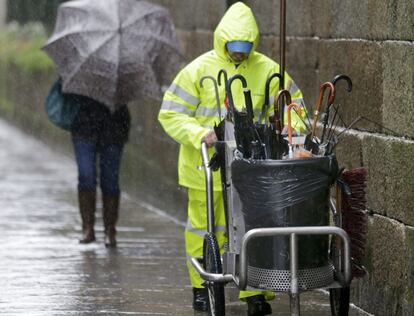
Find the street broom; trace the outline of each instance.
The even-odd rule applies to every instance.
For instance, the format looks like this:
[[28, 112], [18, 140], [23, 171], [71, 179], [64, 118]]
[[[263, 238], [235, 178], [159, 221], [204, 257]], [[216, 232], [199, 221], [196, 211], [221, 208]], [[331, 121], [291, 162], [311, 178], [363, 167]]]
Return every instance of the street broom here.
[[368, 217], [366, 209], [366, 183], [368, 171], [367, 168], [361, 167], [342, 172], [341, 178], [348, 187], [350, 191], [346, 192], [342, 190], [341, 195], [342, 227], [350, 237], [351, 243], [351, 253], [352, 275], [354, 277], [361, 277], [365, 275], [366, 271], [362, 264], [366, 250], [366, 243], [368, 227]]

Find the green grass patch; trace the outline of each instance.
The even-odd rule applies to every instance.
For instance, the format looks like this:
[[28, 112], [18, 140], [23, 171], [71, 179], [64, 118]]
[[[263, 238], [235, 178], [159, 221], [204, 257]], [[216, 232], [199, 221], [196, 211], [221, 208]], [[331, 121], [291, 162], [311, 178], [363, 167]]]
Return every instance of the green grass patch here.
[[54, 66], [53, 62], [41, 49], [47, 39], [47, 35], [43, 26], [38, 23], [31, 23], [21, 26], [15, 23], [11, 23], [0, 32], [0, 62], [14, 65], [25, 73], [30, 74], [52, 70]]

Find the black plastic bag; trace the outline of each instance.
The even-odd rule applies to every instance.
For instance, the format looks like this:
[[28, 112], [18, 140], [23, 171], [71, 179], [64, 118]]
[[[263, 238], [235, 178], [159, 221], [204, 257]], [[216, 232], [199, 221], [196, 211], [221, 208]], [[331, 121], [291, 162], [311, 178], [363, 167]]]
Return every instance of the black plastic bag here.
[[[330, 187], [336, 180], [338, 173], [338, 167], [335, 155], [330, 156], [301, 159], [279, 160], [254, 160], [238, 159], [234, 160], [231, 166], [233, 184], [241, 199], [246, 231], [256, 228], [276, 227], [311, 226], [329, 226], [329, 193]], [[248, 265], [256, 268], [278, 270], [289, 270], [290, 260], [289, 237], [279, 236], [275, 237], [262, 237], [252, 240], [248, 248]], [[310, 269], [328, 265], [328, 258], [329, 236], [298, 236], [299, 256], [299, 269]]]

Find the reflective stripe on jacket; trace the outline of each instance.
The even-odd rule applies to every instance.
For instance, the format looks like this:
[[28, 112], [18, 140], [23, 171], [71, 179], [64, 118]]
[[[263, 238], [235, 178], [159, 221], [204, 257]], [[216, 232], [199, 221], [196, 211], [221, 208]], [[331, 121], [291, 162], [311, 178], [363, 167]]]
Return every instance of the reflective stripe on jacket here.
[[[204, 172], [201, 168], [201, 157], [200, 150], [202, 137], [209, 132], [220, 120], [217, 109], [214, 85], [211, 80], [205, 80], [201, 89], [199, 80], [204, 76], [211, 76], [216, 78], [219, 71], [223, 68], [228, 74], [228, 78], [236, 74], [240, 74], [246, 78], [248, 87], [251, 91], [255, 120], [257, 120], [265, 99], [265, 84], [268, 77], [279, 70], [279, 65], [264, 55], [255, 51], [259, 40], [259, 31], [252, 10], [242, 3], [236, 3], [225, 14], [214, 32], [214, 49], [200, 56], [193, 61], [180, 71], [165, 94], [158, 118], [165, 131], [176, 141], [181, 144], [178, 165], [180, 185], [200, 190], [205, 190]], [[253, 43], [253, 48], [249, 55], [248, 59], [237, 65], [230, 59], [225, 47], [226, 43], [233, 40], [249, 41]], [[293, 102], [303, 104], [301, 91], [286, 72], [285, 77], [285, 85], [291, 92]], [[240, 81], [236, 80], [232, 85], [232, 91], [235, 107], [241, 109], [244, 105], [243, 92]], [[219, 92], [222, 116], [225, 111], [224, 101], [225, 95], [225, 89], [222, 81]], [[214, 190], [221, 191], [220, 173], [216, 171], [213, 175], [214, 183]], [[274, 96], [279, 89], [279, 80], [273, 79], [269, 95]], [[293, 112], [292, 118], [294, 126], [302, 124]], [[210, 149], [210, 154], [214, 153], [214, 149]]]

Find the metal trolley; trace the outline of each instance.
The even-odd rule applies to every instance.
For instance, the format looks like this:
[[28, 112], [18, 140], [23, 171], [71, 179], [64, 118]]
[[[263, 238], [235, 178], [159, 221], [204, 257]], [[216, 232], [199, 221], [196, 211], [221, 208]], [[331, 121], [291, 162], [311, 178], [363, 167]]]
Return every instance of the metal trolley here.
[[[234, 141], [224, 142], [225, 149], [225, 188], [224, 197], [226, 212], [227, 242], [222, 256], [214, 233], [214, 221], [212, 171], [209, 164], [207, 147], [203, 142], [201, 152], [206, 179], [208, 233], [204, 236], [203, 258], [191, 258], [191, 263], [205, 282], [209, 294], [210, 304], [210, 315], [225, 316], [224, 285], [232, 281], [239, 290], [269, 290], [277, 292], [288, 292], [290, 297], [291, 315], [300, 315], [300, 303], [299, 296], [301, 292], [320, 288], [329, 289], [332, 315], [347, 315], [349, 306], [349, 285], [351, 281], [350, 240], [347, 234], [341, 227], [340, 215], [336, 211], [334, 203], [326, 201], [324, 214], [320, 214], [323, 219], [309, 222], [300, 220], [300, 216], [289, 215], [290, 222], [279, 226], [275, 215], [276, 221], [268, 217], [269, 221], [252, 223], [242, 211], [242, 201], [235, 187], [234, 171], [237, 166], [237, 157], [234, 157], [236, 145]], [[329, 209], [333, 211], [334, 225], [329, 225]], [[316, 258], [318, 267], [314, 261], [308, 267], [306, 258]], [[325, 157], [313, 158], [313, 163], [319, 163], [316, 159], [328, 159]], [[265, 168], [273, 168], [271, 159]], [[281, 162], [289, 164], [288, 159]], [[311, 216], [318, 217], [318, 213]], [[305, 159], [300, 159], [306, 164]]]

